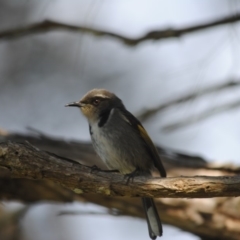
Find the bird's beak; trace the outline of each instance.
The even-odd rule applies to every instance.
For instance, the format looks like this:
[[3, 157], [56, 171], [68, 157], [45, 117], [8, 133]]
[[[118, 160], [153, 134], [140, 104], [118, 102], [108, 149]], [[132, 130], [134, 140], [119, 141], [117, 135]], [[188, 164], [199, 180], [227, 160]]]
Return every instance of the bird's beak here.
[[80, 108], [84, 105], [79, 102], [72, 102], [67, 104], [66, 103], [65, 107], [80, 107]]

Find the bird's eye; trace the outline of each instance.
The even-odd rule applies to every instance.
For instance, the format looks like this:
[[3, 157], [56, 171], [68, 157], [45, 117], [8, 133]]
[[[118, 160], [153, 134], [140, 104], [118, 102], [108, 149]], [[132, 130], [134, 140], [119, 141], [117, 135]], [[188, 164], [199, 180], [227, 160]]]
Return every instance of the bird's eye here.
[[100, 103], [100, 99], [94, 99], [92, 103], [94, 103], [92, 104], [96, 106]]

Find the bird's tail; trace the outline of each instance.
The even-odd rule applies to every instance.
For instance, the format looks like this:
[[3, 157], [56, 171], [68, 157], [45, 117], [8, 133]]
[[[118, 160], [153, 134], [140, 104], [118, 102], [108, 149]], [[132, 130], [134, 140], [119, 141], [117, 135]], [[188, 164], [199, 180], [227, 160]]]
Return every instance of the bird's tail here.
[[151, 198], [142, 198], [143, 207], [144, 209], [147, 220], [149, 235], [151, 239], [156, 239], [157, 236], [162, 236], [162, 226], [161, 221], [159, 216], [153, 199]]

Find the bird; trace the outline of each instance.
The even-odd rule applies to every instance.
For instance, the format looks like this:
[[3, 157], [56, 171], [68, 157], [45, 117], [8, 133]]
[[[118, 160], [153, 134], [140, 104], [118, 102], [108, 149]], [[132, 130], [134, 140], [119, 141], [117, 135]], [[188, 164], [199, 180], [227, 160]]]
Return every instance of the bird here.
[[[166, 177], [166, 172], [157, 150], [147, 132], [139, 120], [131, 113], [127, 110], [121, 99], [111, 92], [105, 89], [93, 89], [85, 94], [80, 101], [72, 102], [64, 105], [70, 107], [78, 107], [87, 119], [89, 126], [89, 131], [94, 149], [105, 164], [109, 170], [117, 170], [122, 174], [130, 178], [138, 175], [151, 176], [151, 171], [156, 168], [159, 172], [161, 177]], [[153, 198], [147, 197], [142, 197], [142, 202], [148, 226], [149, 235], [151, 239], [155, 239], [163, 233], [161, 221], [156, 208]]]

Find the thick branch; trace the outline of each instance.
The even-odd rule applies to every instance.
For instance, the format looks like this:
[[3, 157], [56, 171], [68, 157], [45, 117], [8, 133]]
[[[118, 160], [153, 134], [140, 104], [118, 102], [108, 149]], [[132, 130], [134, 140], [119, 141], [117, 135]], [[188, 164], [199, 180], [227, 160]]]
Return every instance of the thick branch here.
[[209, 177], [205, 176], [185, 177], [178, 177], [162, 179], [160, 178], [153, 178], [137, 177], [126, 186], [126, 181], [122, 175], [102, 172], [91, 173], [91, 168], [82, 165], [71, 160], [57, 157], [41, 151], [35, 148], [30, 145], [7, 142], [8, 143], [0, 143], [0, 176], [7, 178], [23, 178], [39, 180], [50, 180], [72, 190], [76, 193], [98, 193], [110, 196], [121, 196], [136, 197], [143, 196], [147, 197], [177, 198], [181, 197], [186, 198], [204, 198], [230, 196], [240, 196], [240, 176]]
[[176, 29], [169, 28], [164, 30], [158, 30], [152, 31], [138, 38], [130, 38], [119, 34], [92, 28], [82, 26], [78, 26], [62, 23], [47, 20], [43, 22], [30, 25], [25, 27], [7, 30], [0, 32], [0, 39], [8, 39], [17, 38], [33, 34], [51, 31], [55, 30], [59, 30], [79, 32], [87, 33], [99, 37], [108, 36], [119, 40], [125, 44], [130, 46], [134, 46], [144, 41], [149, 40], [159, 40], [168, 38], [179, 37], [184, 35], [190, 33], [225, 24], [233, 23], [240, 20], [240, 14], [235, 14], [232, 16], [226, 17], [203, 24], [199, 24], [192, 26], [184, 28]]

